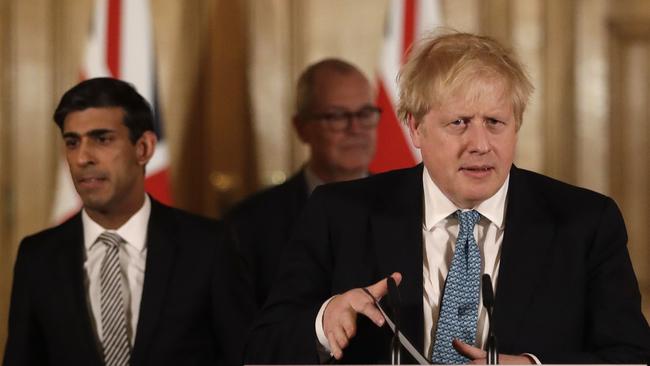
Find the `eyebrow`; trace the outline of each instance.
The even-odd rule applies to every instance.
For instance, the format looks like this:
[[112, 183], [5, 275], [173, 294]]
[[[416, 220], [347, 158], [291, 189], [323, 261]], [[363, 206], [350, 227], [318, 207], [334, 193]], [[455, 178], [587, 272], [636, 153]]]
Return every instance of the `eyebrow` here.
[[[115, 131], [111, 129], [96, 129], [86, 132], [84, 135], [92, 137], [97, 137], [110, 133], [114, 133]], [[74, 132], [67, 132], [63, 133], [63, 138], [78, 138], [82, 136], [78, 133]]]

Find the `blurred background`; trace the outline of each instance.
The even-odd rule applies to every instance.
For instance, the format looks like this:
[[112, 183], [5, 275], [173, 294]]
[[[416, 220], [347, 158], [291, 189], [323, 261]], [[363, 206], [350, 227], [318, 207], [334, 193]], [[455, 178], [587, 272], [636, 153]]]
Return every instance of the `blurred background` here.
[[[217, 218], [232, 205], [259, 188], [281, 182], [301, 166], [306, 153], [291, 128], [294, 83], [300, 71], [309, 64], [327, 56], [341, 57], [356, 64], [375, 80], [390, 1], [384, 0], [150, 0], [158, 77], [158, 101], [169, 151], [169, 171], [174, 205], [193, 212]], [[440, 23], [457, 30], [487, 34], [516, 49], [537, 87], [519, 134], [517, 165], [615, 197], [623, 212], [628, 227], [630, 252], [644, 297], [644, 312], [650, 318], [650, 73], [650, 2], [645, 0], [439, 0]], [[62, 144], [51, 115], [62, 93], [80, 80], [82, 60], [95, 4], [93, 0], [0, 0], [0, 355], [3, 351], [13, 263], [20, 238], [54, 224], [52, 216]]]

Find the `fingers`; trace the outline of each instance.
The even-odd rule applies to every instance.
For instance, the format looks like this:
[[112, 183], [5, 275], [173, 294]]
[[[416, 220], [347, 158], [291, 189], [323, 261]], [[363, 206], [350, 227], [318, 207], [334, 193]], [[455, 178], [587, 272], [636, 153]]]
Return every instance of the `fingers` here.
[[[480, 349], [467, 344], [455, 338], [452, 342], [454, 349], [462, 355], [470, 359], [472, 364], [487, 364], [487, 353]], [[526, 355], [513, 355], [499, 354], [499, 364], [523, 365], [526, 364], [535, 364], [535, 361], [530, 357]]]
[[[387, 279], [383, 279], [366, 288], [367, 292], [374, 298], [368, 301], [357, 303], [360, 307], [353, 306], [354, 310], [366, 316], [376, 325], [380, 327], [384, 325], [385, 319], [381, 313], [374, 304], [374, 300], [380, 300], [388, 291]], [[400, 273], [396, 272], [391, 275], [398, 286], [401, 281], [402, 277]]]
[[356, 320], [358, 311], [354, 308], [365, 308], [368, 304], [372, 304], [372, 299], [360, 289], [354, 289], [334, 297], [328, 304], [323, 315], [323, 330], [328, 340], [330, 351], [332, 355], [338, 360], [342, 357], [344, 349], [348, 346], [350, 339], [354, 337], [356, 333]]
[[[367, 289], [377, 301], [381, 299], [384, 295], [386, 295], [388, 291], [387, 279], [383, 279], [368, 287]], [[399, 287], [402, 277], [399, 272], [394, 272], [391, 276]]]
[[343, 332], [341, 328], [335, 328], [334, 330], [330, 331], [327, 335], [328, 342], [330, 347], [330, 351], [332, 355], [338, 360], [342, 359], [343, 354], [343, 350], [347, 347], [348, 343], [348, 339]]
[[[323, 330], [328, 341], [331, 354], [339, 361], [343, 355], [343, 351], [348, 345], [350, 341], [356, 334], [356, 318], [358, 313], [362, 314], [371, 320], [376, 326], [383, 326], [385, 320], [381, 313], [374, 304], [374, 299], [378, 299], [387, 293], [387, 281], [384, 279], [366, 288], [371, 295], [370, 297], [364, 290], [359, 288], [350, 290], [340, 295], [334, 297], [327, 305], [323, 314]], [[398, 285], [401, 280], [401, 274], [396, 272], [391, 275]]]
[[457, 339], [452, 340], [452, 345], [457, 352], [473, 361], [472, 363], [479, 364], [484, 364], [486, 360], [486, 356], [487, 356], [486, 352], [476, 347], [467, 344]]

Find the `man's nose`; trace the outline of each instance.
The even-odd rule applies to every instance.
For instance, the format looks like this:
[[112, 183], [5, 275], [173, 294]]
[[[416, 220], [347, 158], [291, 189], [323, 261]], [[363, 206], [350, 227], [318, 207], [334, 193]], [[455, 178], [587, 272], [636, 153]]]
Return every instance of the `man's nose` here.
[[79, 146], [77, 150], [76, 159], [76, 163], [81, 166], [83, 166], [95, 163], [95, 159], [94, 150], [91, 143], [87, 139], [83, 139], [79, 142]]
[[359, 115], [352, 113], [347, 116], [347, 126], [346, 131], [349, 133], [355, 134], [359, 134], [367, 132], [368, 128], [364, 126], [364, 123]]
[[470, 123], [466, 134], [469, 152], [474, 153], [480, 154], [484, 154], [490, 151], [491, 147], [490, 142], [490, 136], [487, 127], [483, 121], [477, 121]]

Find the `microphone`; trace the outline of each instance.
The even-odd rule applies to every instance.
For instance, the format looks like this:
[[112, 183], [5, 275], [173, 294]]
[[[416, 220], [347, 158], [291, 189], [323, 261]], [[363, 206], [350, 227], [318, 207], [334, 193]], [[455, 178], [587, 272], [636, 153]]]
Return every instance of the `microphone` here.
[[488, 336], [486, 344], [487, 360], [487, 365], [496, 365], [499, 361], [497, 339], [494, 333], [493, 322], [494, 294], [491, 278], [489, 274], [482, 274], [482, 301], [488, 315], [489, 326], [488, 331]]
[[399, 337], [400, 331], [400, 323], [401, 325], [400, 316], [401, 300], [399, 291], [395, 280], [391, 276], [387, 277], [388, 293], [388, 300], [390, 305], [393, 310], [393, 318], [395, 327], [393, 337], [391, 341], [391, 359], [392, 365], [401, 365], [401, 345]]

